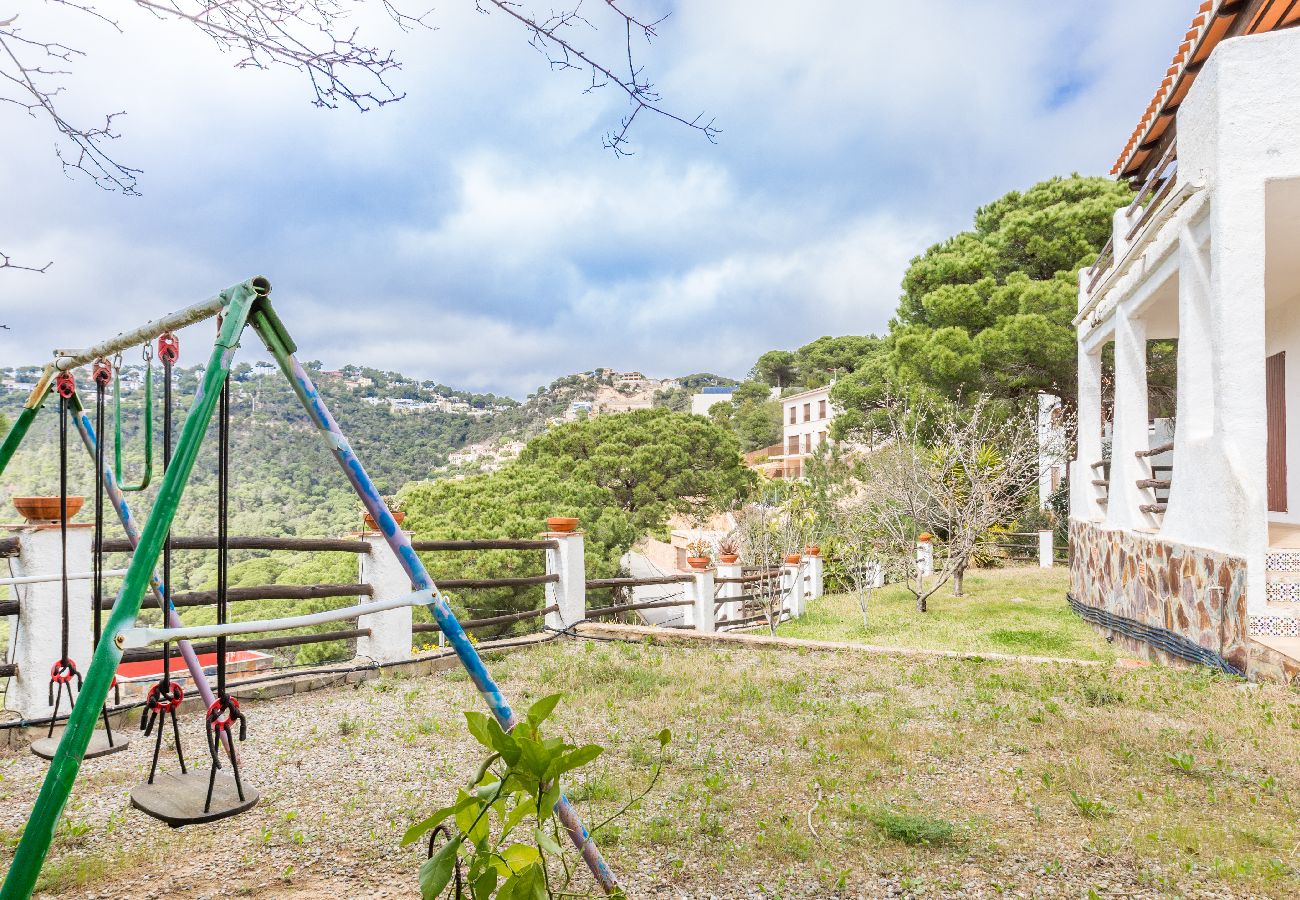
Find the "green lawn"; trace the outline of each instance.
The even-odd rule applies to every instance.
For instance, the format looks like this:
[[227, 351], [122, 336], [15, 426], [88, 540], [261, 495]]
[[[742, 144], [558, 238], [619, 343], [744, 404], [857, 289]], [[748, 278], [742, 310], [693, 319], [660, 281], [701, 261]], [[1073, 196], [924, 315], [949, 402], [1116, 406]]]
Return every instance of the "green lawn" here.
[[1020, 568], [977, 570], [966, 575], [964, 597], [953, 597], [948, 584], [928, 599], [929, 612], [917, 613], [913, 596], [900, 584], [891, 584], [873, 592], [868, 612], [868, 627], [864, 628], [856, 597], [846, 594], [829, 595], [810, 602], [805, 617], [781, 625], [778, 633], [783, 636], [916, 648], [985, 653], [990, 652], [1096, 660], [1113, 660], [1115, 650], [1090, 626], [1071, 612], [1064, 598], [1068, 587], [1068, 570], [1062, 567], [1050, 569]]

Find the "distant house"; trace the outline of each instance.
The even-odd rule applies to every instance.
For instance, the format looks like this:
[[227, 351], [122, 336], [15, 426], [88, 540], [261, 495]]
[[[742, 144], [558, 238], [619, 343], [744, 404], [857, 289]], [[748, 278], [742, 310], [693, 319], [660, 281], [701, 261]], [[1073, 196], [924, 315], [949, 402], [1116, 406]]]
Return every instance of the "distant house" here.
[[730, 386], [712, 386], [703, 388], [697, 393], [692, 395], [691, 400], [690, 412], [699, 415], [707, 415], [710, 408], [718, 402], [731, 402], [735, 387]]
[[782, 453], [769, 457], [768, 463], [780, 462], [780, 468], [772, 467], [770, 473], [775, 477], [790, 479], [802, 479], [805, 461], [817, 452], [819, 448], [830, 443], [829, 431], [834, 415], [830, 399], [831, 384], [786, 397], [782, 401], [783, 440], [781, 447]]

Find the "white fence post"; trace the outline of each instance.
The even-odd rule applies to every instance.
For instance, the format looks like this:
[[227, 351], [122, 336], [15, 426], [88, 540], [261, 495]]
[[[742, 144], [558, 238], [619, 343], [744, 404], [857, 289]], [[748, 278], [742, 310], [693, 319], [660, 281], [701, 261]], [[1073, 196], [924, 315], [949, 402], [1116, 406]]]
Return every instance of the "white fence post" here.
[[1038, 532], [1039, 564], [1040, 568], [1051, 568], [1054, 564], [1053, 532], [1049, 530]]
[[[29, 719], [48, 716], [54, 707], [47, 701], [51, 667], [61, 656], [61, 581], [57, 578], [62, 572], [60, 531], [58, 525], [9, 526], [19, 541], [19, 555], [11, 560], [14, 576], [56, 576], [56, 580], [10, 587], [10, 597], [19, 601], [19, 616], [9, 618], [10, 627], [8, 657], [17, 664], [18, 670], [5, 695], [5, 706]], [[92, 582], [88, 580], [69, 581], [69, 655], [84, 678], [90, 664], [92, 637]], [[68, 523], [68, 572], [85, 572], [92, 568], [92, 525]], [[66, 696], [59, 712], [68, 712]]]
[[694, 570], [692, 586], [693, 592], [693, 625], [698, 632], [711, 633], [715, 631], [714, 595], [715, 571], [712, 567], [701, 570]]
[[783, 565], [784, 571], [784, 601], [782, 605], [784, 610], [788, 611], [792, 618], [799, 618], [803, 612], [805, 594], [802, 567], [802, 563], [787, 563]]
[[[358, 627], [371, 630], [371, 635], [357, 638], [357, 655], [382, 663], [397, 662], [410, 659], [413, 653], [412, 646], [412, 607], [406, 606], [358, 617]], [[358, 598], [362, 603], [393, 599], [410, 593], [413, 589], [408, 575], [382, 535], [367, 532], [359, 537], [371, 547], [367, 554], [359, 554], [359, 582], [370, 585], [373, 590], [372, 596]]]
[[545, 584], [545, 602], [547, 606], [557, 605], [559, 611], [546, 614], [546, 626], [553, 629], [563, 629], [586, 618], [586, 586], [584, 542], [582, 532], [569, 532], [551, 532], [543, 535], [544, 539], [557, 541], [558, 548], [546, 550], [546, 574], [559, 574], [559, 580]]
[[[742, 617], [743, 601], [739, 599], [744, 593], [744, 584], [737, 583], [725, 583], [718, 585], [718, 599], [728, 599], [718, 607], [718, 620], [722, 622], [737, 620]], [[716, 568], [716, 577], [729, 579], [740, 578], [743, 573], [743, 568], [739, 563], [734, 564], [719, 564]]]
[[806, 557], [808, 568], [808, 590], [805, 600], [814, 600], [824, 596], [824, 558], [819, 555]]

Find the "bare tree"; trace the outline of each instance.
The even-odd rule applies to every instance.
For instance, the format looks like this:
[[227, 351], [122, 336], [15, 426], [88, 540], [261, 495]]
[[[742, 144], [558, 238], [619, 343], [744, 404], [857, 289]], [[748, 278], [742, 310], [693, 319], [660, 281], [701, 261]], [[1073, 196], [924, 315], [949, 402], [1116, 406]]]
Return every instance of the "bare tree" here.
[[846, 490], [839, 491], [828, 503], [826, 530], [833, 538], [834, 562], [838, 573], [847, 583], [859, 607], [864, 628], [869, 628], [869, 615], [875, 589], [882, 585], [884, 572], [881, 560], [886, 557], [888, 539], [878, 524], [878, 511], [873, 501], [875, 497], [871, 491], [856, 483], [849, 483]]
[[[122, 34], [125, 28], [121, 10], [127, 8], [197, 29], [241, 68], [287, 68], [304, 74], [308, 79], [312, 104], [324, 108], [352, 107], [360, 111], [373, 110], [405, 97], [389, 81], [402, 66], [391, 51], [363, 40], [347, 20], [357, 10], [378, 7], [402, 31], [429, 27], [429, 13], [407, 12], [400, 0], [114, 0], [111, 4], [92, 0], [46, 0], [49, 5], [98, 20], [104, 27]], [[625, 94], [631, 108], [604, 137], [604, 144], [618, 156], [629, 155], [628, 133], [641, 113], [660, 116], [695, 130], [713, 143], [720, 131], [701, 115], [688, 118], [669, 109], [637, 60], [637, 47], [652, 41], [664, 19], [644, 19], [626, 9], [627, 0], [602, 0], [591, 17], [584, 12], [584, 0], [570, 0], [564, 8], [543, 14], [516, 0], [474, 0], [478, 12], [501, 12], [525, 29], [530, 45], [542, 55], [552, 70], [586, 70], [590, 76], [585, 93], [609, 86]], [[57, 135], [55, 151], [66, 175], [86, 177], [105, 190], [136, 196], [141, 171], [112, 155], [110, 144], [119, 136], [117, 121], [125, 111], [108, 112], [97, 122], [75, 121], [64, 113], [60, 101], [72, 72], [70, 66], [85, 53], [53, 36], [28, 34], [16, 13], [6, 16], [0, 8], [0, 106], [15, 107], [50, 124]], [[625, 52], [616, 60], [606, 59], [583, 43], [584, 31], [596, 32], [603, 22], [625, 35]], [[0, 268], [45, 272], [50, 266], [17, 265], [0, 253]]]
[[[927, 599], [951, 578], [955, 596], [962, 593], [962, 578], [980, 541], [993, 527], [1014, 521], [1037, 486], [1040, 457], [1036, 410], [1006, 411], [983, 394], [972, 403], [924, 401], [908, 405], [892, 400], [888, 407], [888, 436], [886, 444], [863, 461], [859, 475], [881, 532], [880, 542], [894, 569], [900, 571], [921, 612], [927, 611]], [[918, 535], [929, 532], [935, 539], [934, 573], [927, 576], [918, 561], [916, 546]]]

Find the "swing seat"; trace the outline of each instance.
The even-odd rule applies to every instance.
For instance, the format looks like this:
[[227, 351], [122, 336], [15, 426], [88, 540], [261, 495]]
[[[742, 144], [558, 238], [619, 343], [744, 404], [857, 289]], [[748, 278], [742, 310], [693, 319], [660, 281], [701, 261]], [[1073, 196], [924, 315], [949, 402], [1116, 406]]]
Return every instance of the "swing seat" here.
[[[103, 729], [94, 730], [83, 759], [90, 759], [105, 756], [125, 750], [129, 745], [129, 741], [125, 734], [118, 732], [114, 733], [112, 745], [109, 742], [107, 734]], [[63, 733], [60, 728], [52, 737], [43, 737], [33, 741], [30, 746], [32, 753], [46, 760], [53, 760]]]
[[186, 774], [161, 773], [156, 776], [153, 783], [142, 783], [131, 790], [130, 797], [132, 806], [174, 828], [220, 820], [246, 811], [256, 805], [260, 798], [260, 793], [245, 782], [243, 786], [244, 799], [240, 800], [234, 778], [224, 770], [218, 772], [209, 810], [204, 811], [209, 781], [209, 769], [191, 771]]

